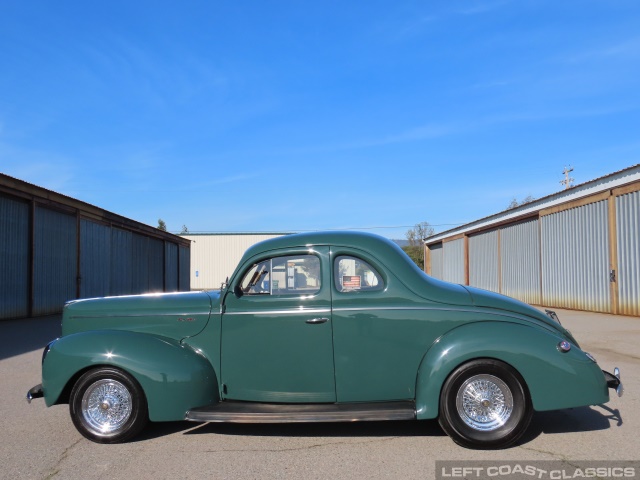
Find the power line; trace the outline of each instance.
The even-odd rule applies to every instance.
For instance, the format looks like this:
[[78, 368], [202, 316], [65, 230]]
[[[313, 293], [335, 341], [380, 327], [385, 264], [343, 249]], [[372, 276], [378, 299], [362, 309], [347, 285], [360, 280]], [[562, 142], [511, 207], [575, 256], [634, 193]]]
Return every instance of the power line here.
[[[331, 231], [356, 230], [396, 229], [401, 228], [412, 228], [416, 225], [398, 225], [396, 226], [380, 226], [358, 227], [327, 228], [311, 229], [281, 229], [280, 233], [287, 232], [287, 233], [294, 232], [308, 232]], [[225, 232], [221, 231], [190, 231], [186, 234], [193, 234], [214, 233], [219, 234], [223, 233], [236, 234], [241, 234], [250, 233], [254, 234], [267, 233], [275, 233], [273, 228], [268, 232], [262, 232], [254, 230], [237, 230]], [[443, 223], [441, 224], [429, 224], [429, 226], [437, 227], [442, 226], [459, 226], [465, 223]]]

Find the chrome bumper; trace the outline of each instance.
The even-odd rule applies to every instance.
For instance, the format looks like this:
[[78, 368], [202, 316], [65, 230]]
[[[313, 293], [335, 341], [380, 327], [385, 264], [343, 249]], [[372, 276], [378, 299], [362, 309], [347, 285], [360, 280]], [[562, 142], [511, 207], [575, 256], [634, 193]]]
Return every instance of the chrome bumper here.
[[42, 384], [38, 384], [30, 389], [27, 393], [26, 398], [28, 403], [30, 404], [32, 399], [37, 398], [41, 398], [43, 397], [43, 393]]
[[624, 388], [622, 383], [620, 379], [620, 370], [616, 367], [613, 374], [603, 370], [604, 375], [607, 382], [608, 387], [616, 390], [618, 397], [622, 396], [624, 392]]

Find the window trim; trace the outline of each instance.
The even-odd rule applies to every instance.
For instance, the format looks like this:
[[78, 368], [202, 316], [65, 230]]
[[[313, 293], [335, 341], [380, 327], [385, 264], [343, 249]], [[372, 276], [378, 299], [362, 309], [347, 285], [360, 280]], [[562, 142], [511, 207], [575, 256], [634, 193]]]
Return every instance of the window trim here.
[[[320, 256], [314, 252], [308, 252], [301, 253], [286, 253], [281, 255], [269, 256], [254, 261], [242, 274], [237, 284], [243, 292], [241, 296], [262, 297], [284, 298], [307, 297], [311, 297], [316, 295], [321, 292], [323, 285], [323, 269], [322, 260]], [[318, 263], [319, 273], [317, 280], [319, 284], [317, 288], [311, 291], [295, 290], [290, 293], [274, 293], [272, 276], [273, 272], [273, 260], [285, 257], [314, 257]], [[254, 293], [244, 292], [243, 287], [244, 280], [252, 269], [268, 260], [269, 263], [269, 292], [259, 293]]]
[[[332, 280], [335, 291], [340, 294], [358, 294], [371, 293], [383, 291], [387, 288], [385, 275], [381, 273], [379, 268], [374, 265], [369, 261], [359, 256], [353, 254], [351, 253], [341, 252], [336, 254], [332, 263], [333, 271]], [[376, 286], [357, 289], [347, 290], [341, 289], [339, 281], [340, 275], [338, 264], [338, 262], [343, 258], [353, 259], [365, 263], [376, 276], [380, 283]]]

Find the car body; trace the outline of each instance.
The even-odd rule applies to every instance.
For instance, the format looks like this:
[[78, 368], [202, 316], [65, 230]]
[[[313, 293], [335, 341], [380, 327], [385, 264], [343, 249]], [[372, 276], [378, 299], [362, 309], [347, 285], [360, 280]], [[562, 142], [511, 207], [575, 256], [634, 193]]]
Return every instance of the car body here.
[[515, 443], [526, 430], [533, 412], [605, 403], [609, 400], [608, 387], [623, 390], [618, 376], [603, 372], [551, 312], [547, 314], [514, 299], [480, 289], [443, 282], [424, 274], [395, 243], [374, 234], [348, 232], [320, 232], [290, 235], [264, 241], [249, 248], [226, 284], [218, 291], [116, 297], [73, 301], [64, 306], [62, 336], [48, 345], [43, 355], [42, 384], [29, 391], [29, 399], [44, 395], [46, 404], [69, 403], [72, 418], [79, 431], [90, 440], [106, 443], [125, 441], [139, 432], [147, 421], [284, 422], [423, 419], [438, 419], [444, 430], [459, 444], [474, 448], [501, 448]]

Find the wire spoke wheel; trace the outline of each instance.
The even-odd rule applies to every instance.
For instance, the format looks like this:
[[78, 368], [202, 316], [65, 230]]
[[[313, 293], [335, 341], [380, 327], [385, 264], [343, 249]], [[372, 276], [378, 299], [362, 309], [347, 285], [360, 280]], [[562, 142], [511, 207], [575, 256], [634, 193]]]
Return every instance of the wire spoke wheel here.
[[510, 365], [494, 359], [477, 359], [458, 366], [449, 376], [444, 383], [440, 394], [439, 415], [439, 422], [444, 431], [457, 443], [466, 447], [484, 449], [504, 448], [512, 445], [520, 439], [529, 425], [533, 411], [527, 386], [519, 373]]
[[85, 373], [79, 378], [72, 390], [69, 404], [71, 417], [75, 426], [82, 435], [91, 440], [100, 443], [118, 443], [128, 440], [140, 432], [148, 420], [148, 414], [146, 398], [142, 389], [135, 379], [128, 374], [118, 369], [112, 368], [98, 368]]
[[467, 425], [476, 430], [483, 431], [490, 431], [498, 429], [506, 423], [510, 417], [513, 410], [513, 396], [507, 385], [500, 379], [492, 375], [475, 375], [464, 382], [458, 391], [456, 399], [456, 405], [459, 416]]
[[130, 418], [133, 408], [131, 395], [125, 386], [121, 383], [112, 379], [106, 379], [95, 382], [86, 389], [82, 399], [82, 414], [88, 425], [98, 433], [105, 434], [109, 434], [120, 429], [126, 422]]

